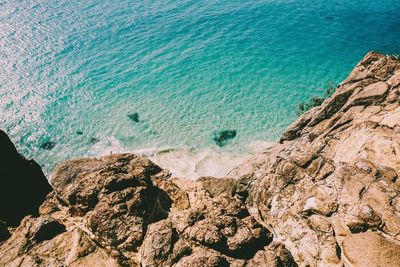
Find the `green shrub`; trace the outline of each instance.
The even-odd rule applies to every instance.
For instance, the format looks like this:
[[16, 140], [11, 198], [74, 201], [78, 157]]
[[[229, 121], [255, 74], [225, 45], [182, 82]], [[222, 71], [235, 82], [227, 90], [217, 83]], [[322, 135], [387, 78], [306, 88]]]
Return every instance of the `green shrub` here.
[[335, 88], [336, 88], [332, 82], [329, 82], [328, 87], [322, 96], [315, 96], [311, 97], [308, 101], [303, 102], [298, 105], [297, 114], [300, 115], [314, 107], [321, 105], [325, 99], [329, 98], [335, 92]]

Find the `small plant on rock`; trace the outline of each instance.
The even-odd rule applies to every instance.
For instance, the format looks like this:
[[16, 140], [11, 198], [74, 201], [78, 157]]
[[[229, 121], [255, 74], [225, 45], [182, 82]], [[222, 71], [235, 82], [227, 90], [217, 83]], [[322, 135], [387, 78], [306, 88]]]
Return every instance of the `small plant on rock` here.
[[334, 82], [329, 82], [328, 87], [325, 91], [323, 95], [321, 96], [316, 95], [312, 97], [307, 101], [303, 102], [298, 105], [297, 114], [300, 115], [314, 107], [321, 105], [325, 99], [329, 98], [335, 92], [335, 88], [336, 88], [333, 83]]

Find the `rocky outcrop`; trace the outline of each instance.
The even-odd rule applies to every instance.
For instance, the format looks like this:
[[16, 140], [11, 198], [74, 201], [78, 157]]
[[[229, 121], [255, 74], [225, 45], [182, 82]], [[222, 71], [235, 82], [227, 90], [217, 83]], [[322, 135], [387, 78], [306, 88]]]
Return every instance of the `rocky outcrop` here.
[[292, 254], [296, 262], [301, 266], [391, 266], [398, 266], [400, 262], [400, 182], [400, 60], [395, 57], [385, 56], [371, 52], [359, 63], [346, 80], [339, 85], [334, 94], [320, 105], [305, 113], [283, 133], [280, 143], [262, 153], [230, 174], [235, 177], [239, 177], [239, 184], [247, 188], [247, 205], [250, 212], [258, 221], [274, 233], [274, 237], [282, 242]]
[[[35, 161], [26, 159], [18, 153], [14, 145], [5, 133], [0, 130], [0, 163], [1, 169], [0, 204], [0, 221], [10, 225], [18, 225], [22, 218], [29, 214], [38, 214], [38, 208], [45, 199], [47, 194], [52, 190], [40, 167]], [[0, 224], [0, 239], [1, 241], [3, 231]]]
[[111, 155], [97, 159], [80, 159], [67, 161], [58, 165], [50, 180], [53, 189], [41, 206], [37, 217], [26, 216], [17, 228], [11, 228], [0, 221], [0, 266], [398, 266], [400, 261], [400, 81], [400, 59], [373, 53], [369, 53], [356, 67], [347, 79], [340, 84], [333, 95], [318, 106], [304, 114], [286, 130], [278, 143], [262, 152], [230, 173], [228, 178], [203, 177], [195, 181], [172, 177], [168, 170], [163, 170], [146, 158], [130, 154]]
[[283, 262], [286, 266], [294, 266], [293, 258], [283, 245], [272, 241], [273, 235], [249, 214], [244, 202], [233, 196], [235, 180], [207, 177], [194, 181], [179, 179], [172, 179], [169, 172], [161, 169], [146, 158], [128, 154], [118, 154], [96, 159], [80, 159], [67, 161], [58, 165], [52, 176], [51, 183], [54, 190], [40, 208], [39, 218], [26, 217], [18, 228], [14, 229], [12, 235], [0, 245], [0, 266], [80, 266], [84, 265], [129, 266], [226, 266], [230, 265], [243, 266], [248, 263], [263, 263], [277, 266]]

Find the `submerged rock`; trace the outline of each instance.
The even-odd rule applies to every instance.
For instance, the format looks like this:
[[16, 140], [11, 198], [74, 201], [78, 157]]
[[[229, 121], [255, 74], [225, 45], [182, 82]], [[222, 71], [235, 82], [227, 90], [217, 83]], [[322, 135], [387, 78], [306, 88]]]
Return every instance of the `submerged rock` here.
[[237, 131], [235, 130], [224, 130], [217, 133], [216, 133], [213, 139], [218, 146], [221, 147], [225, 146], [228, 142], [230, 140], [235, 138], [237, 134]]
[[92, 137], [92, 139], [91, 137], [89, 141], [91, 144], [95, 144], [99, 142], [100, 140], [97, 138]]
[[56, 144], [56, 143], [52, 141], [48, 141], [43, 143], [40, 145], [40, 148], [45, 150], [49, 150], [53, 149]]
[[134, 114], [130, 114], [129, 113], [128, 118], [135, 122], [139, 122], [139, 114], [137, 113], [132, 113]]

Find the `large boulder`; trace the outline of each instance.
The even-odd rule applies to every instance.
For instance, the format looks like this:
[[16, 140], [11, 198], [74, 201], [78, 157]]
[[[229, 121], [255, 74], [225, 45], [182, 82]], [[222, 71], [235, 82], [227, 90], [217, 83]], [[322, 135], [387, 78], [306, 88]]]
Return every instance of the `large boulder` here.
[[40, 167], [35, 161], [26, 159], [18, 153], [14, 145], [5, 132], [0, 129], [0, 166], [1, 170], [0, 203], [0, 219], [10, 225], [18, 225], [22, 218], [29, 214], [34, 215], [38, 213], [38, 208], [45, 199], [47, 195], [52, 189], [47, 180]]
[[163, 171], [156, 165], [146, 158], [130, 154], [121, 154], [103, 157], [99, 159], [82, 159], [66, 161], [58, 165], [52, 176], [51, 183], [54, 189], [56, 197], [67, 207], [68, 216], [77, 217], [88, 231], [90, 231], [94, 240], [103, 247], [109, 247], [116, 251], [131, 265], [137, 261], [133, 259], [143, 241], [148, 225], [159, 220], [167, 217], [172, 201], [165, 191], [153, 185], [152, 178], [168, 176], [169, 174]]

